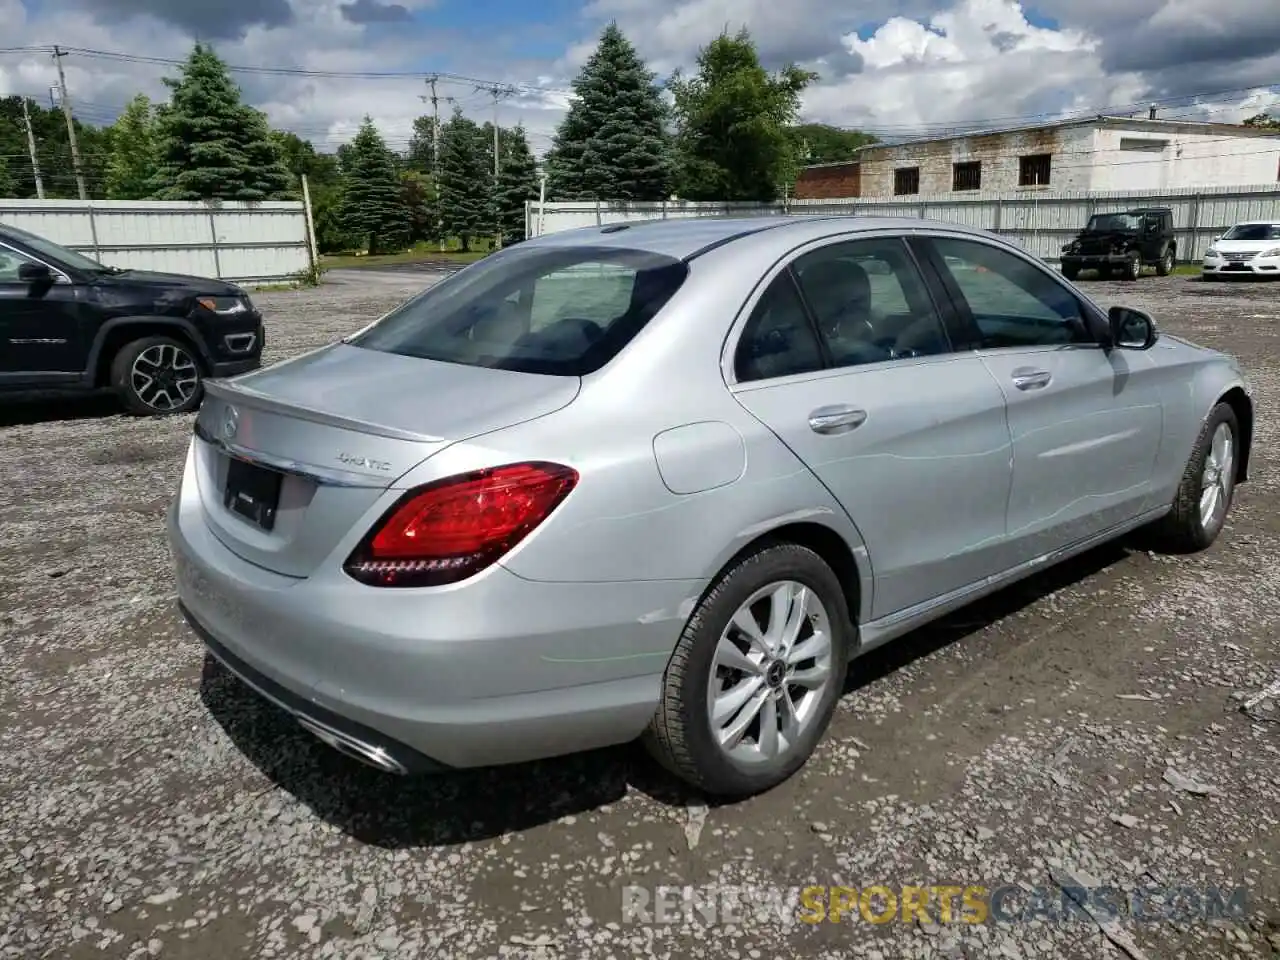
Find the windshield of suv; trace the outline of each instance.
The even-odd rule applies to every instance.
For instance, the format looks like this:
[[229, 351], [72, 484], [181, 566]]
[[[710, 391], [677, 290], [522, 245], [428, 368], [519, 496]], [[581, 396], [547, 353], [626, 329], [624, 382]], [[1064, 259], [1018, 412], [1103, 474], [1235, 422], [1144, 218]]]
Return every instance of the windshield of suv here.
[[1238, 224], [1229, 229], [1221, 238], [1225, 240], [1258, 241], [1268, 241], [1280, 239], [1280, 224], [1256, 223], [1248, 223], [1244, 224]]
[[1141, 229], [1142, 217], [1124, 213], [1094, 215], [1090, 218], [1086, 227], [1086, 232], [1136, 232]]
[[347, 342], [358, 347], [426, 359], [532, 373], [581, 376], [600, 368], [617, 354], [667, 302], [685, 280], [689, 268], [678, 259], [639, 250], [598, 247], [562, 248], [523, 248], [517, 246], [483, 259], [423, 292]]
[[107, 267], [100, 263], [89, 258], [22, 229], [5, 225], [4, 232], [22, 243], [37, 255], [76, 270], [99, 273], [104, 272], [114, 272], [113, 268]]

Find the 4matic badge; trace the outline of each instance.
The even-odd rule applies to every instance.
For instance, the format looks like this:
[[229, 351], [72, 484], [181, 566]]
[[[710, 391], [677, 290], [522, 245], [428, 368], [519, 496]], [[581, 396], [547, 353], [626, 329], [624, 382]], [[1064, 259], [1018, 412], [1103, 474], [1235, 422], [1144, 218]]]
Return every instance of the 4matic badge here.
[[351, 455], [344, 452], [338, 454], [337, 460], [346, 465], [384, 472], [389, 472], [391, 468], [391, 462]]

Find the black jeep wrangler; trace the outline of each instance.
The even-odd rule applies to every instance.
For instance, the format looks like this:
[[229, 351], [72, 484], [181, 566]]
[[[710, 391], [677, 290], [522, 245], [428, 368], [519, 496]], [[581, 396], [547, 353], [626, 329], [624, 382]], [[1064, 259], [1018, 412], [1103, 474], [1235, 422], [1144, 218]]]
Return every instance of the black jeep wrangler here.
[[1126, 280], [1138, 280], [1144, 266], [1154, 266], [1158, 276], [1169, 276], [1176, 262], [1177, 250], [1171, 209], [1167, 207], [1150, 207], [1093, 215], [1077, 237], [1062, 248], [1061, 267], [1064, 277], [1073, 281], [1082, 270], [1096, 269], [1102, 277], [1117, 275]]
[[140, 416], [185, 413], [200, 405], [204, 378], [231, 376], [258, 368], [264, 344], [263, 317], [242, 289], [222, 280], [110, 267], [23, 230], [0, 224], [0, 401], [5, 394], [113, 390], [127, 410]]

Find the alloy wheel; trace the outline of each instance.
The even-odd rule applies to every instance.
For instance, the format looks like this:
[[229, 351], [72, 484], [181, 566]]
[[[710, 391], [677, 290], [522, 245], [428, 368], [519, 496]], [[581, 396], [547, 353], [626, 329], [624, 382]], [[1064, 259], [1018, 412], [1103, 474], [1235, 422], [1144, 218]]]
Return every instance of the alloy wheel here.
[[738, 608], [721, 635], [713, 659], [707, 694], [707, 712], [714, 741], [727, 756], [740, 763], [775, 763], [787, 757], [818, 717], [825, 690], [834, 680], [830, 615], [814, 590], [796, 581], [778, 581], [758, 589]]
[[1202, 527], [1209, 531], [1220, 521], [1220, 514], [1225, 512], [1229, 500], [1234, 472], [1234, 440], [1230, 426], [1226, 423], [1219, 423], [1215, 430], [1206, 456], [1201, 480], [1200, 517]]
[[166, 412], [180, 408], [192, 398], [199, 386], [199, 370], [193, 357], [180, 347], [174, 344], [160, 343], [148, 347], [135, 358], [130, 370], [130, 386], [141, 402], [155, 411]]

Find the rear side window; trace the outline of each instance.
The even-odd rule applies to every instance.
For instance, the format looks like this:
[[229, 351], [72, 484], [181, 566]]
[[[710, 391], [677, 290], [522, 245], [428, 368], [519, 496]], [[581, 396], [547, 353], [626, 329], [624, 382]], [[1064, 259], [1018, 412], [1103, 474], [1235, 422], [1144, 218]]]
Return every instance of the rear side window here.
[[687, 278], [688, 267], [679, 260], [646, 251], [614, 248], [522, 248], [517, 246], [473, 265], [424, 292], [348, 342], [362, 348], [439, 361], [542, 374], [583, 376], [607, 364], [670, 299]]

